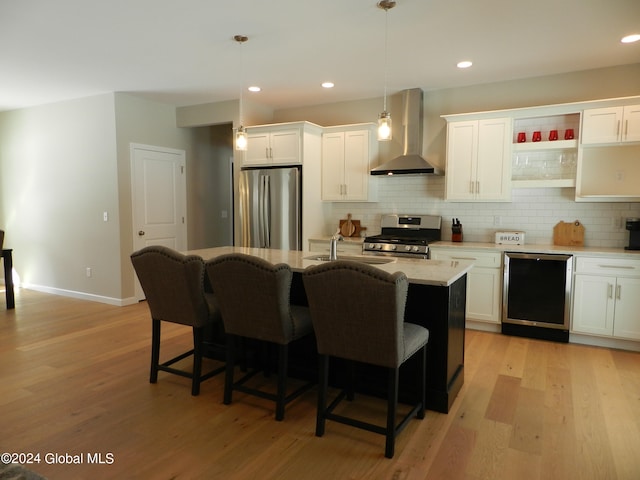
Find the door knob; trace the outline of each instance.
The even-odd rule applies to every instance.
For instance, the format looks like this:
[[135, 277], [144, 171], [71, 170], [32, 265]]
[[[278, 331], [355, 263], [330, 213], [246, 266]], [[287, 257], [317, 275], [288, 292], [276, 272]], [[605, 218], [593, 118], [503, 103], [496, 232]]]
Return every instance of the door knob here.
[[145, 234], [145, 232], [141, 230], [138, 232], [139, 237], [140, 236], [144, 236]]

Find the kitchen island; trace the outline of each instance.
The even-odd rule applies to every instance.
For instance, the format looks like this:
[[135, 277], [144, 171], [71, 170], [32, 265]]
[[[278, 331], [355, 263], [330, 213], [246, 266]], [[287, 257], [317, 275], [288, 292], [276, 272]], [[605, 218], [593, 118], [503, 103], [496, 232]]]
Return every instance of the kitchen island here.
[[[466, 290], [466, 275], [472, 266], [472, 262], [430, 260], [393, 257], [384, 257], [389, 263], [374, 264], [376, 267], [391, 273], [398, 271], [404, 272], [410, 281], [405, 316], [406, 321], [424, 326], [430, 331], [430, 337], [427, 350], [427, 372], [426, 377], [427, 395], [426, 408], [447, 414], [464, 381], [464, 345]], [[198, 255], [206, 261], [227, 253], [243, 253], [260, 257], [272, 263], [284, 263], [289, 265], [294, 273], [291, 297], [292, 303], [307, 304], [301, 274], [308, 267], [322, 263], [313, 252], [292, 251], [239, 247], [218, 247], [214, 248], [189, 251], [184, 253]], [[412, 373], [418, 367], [411, 358], [401, 369], [400, 400], [413, 398], [416, 387]], [[368, 381], [371, 377], [364, 375], [364, 391], [375, 394], [384, 387]], [[315, 370], [315, 359], [302, 355], [297, 359], [292, 356], [291, 362], [292, 366], [298, 361]], [[365, 261], [382, 257], [367, 256], [360, 258]]]

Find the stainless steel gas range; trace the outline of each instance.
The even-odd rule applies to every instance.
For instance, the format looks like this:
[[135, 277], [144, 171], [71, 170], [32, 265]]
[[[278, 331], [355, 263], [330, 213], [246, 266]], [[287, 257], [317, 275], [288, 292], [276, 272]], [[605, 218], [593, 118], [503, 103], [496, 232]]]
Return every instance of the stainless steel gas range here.
[[441, 216], [425, 215], [410, 215], [384, 214], [381, 220], [381, 235], [367, 236], [364, 241], [363, 253], [367, 255], [384, 255], [401, 257], [428, 258], [429, 242], [441, 240], [441, 224], [442, 220]]

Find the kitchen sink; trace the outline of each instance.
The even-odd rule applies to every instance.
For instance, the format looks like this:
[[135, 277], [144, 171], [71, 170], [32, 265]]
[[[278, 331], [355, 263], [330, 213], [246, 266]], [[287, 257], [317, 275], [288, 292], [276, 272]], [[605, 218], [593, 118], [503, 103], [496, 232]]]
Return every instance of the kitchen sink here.
[[[360, 256], [338, 255], [337, 260], [346, 260], [369, 264], [383, 264], [392, 263], [397, 261], [393, 258], [377, 256]], [[331, 261], [329, 255], [313, 255], [304, 258], [308, 260], [321, 261]]]

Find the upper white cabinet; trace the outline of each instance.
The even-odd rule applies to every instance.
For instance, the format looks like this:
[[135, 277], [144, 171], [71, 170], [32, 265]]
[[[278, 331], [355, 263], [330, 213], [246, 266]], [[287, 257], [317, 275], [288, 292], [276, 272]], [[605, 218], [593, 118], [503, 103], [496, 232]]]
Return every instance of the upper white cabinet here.
[[447, 147], [445, 200], [454, 201], [509, 201], [511, 196], [511, 158], [512, 122], [511, 118], [490, 118], [486, 119], [449, 122], [447, 126]]
[[301, 148], [301, 142], [302, 128], [299, 126], [283, 125], [285, 126], [269, 126], [251, 127], [247, 128], [247, 149], [245, 156], [244, 165], [289, 165], [302, 163]]
[[637, 201], [640, 196], [640, 104], [615, 106], [584, 110], [581, 133], [582, 145], [581, 157], [578, 167], [576, 185], [576, 201], [619, 202]]
[[640, 105], [628, 105], [584, 110], [581, 136], [583, 145], [614, 143], [625, 142], [640, 142]]
[[377, 143], [375, 139], [375, 125], [371, 124], [343, 126], [325, 128], [322, 138], [322, 200], [329, 201], [373, 201], [376, 197], [376, 178], [370, 175], [373, 160], [377, 154]]

